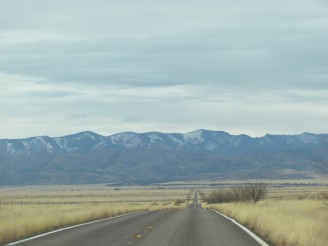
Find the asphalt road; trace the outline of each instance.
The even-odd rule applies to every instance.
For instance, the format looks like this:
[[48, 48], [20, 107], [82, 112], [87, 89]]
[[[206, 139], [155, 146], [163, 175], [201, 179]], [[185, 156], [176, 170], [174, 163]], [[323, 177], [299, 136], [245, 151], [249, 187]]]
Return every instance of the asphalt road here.
[[150, 246], [198, 246], [202, 245], [209, 246], [213, 245], [228, 246], [256, 246], [260, 245], [244, 231], [230, 221], [212, 211], [199, 208], [198, 201], [198, 194], [196, 191], [193, 203], [194, 205], [182, 210], [170, 210], [146, 212], [137, 213], [117, 218], [58, 232], [42, 237], [18, 244], [21, 246], [39, 246], [66, 246], [70, 245], [88, 246], [106, 246], [110, 245], [117, 246], [127, 245]]
[[199, 201], [199, 194], [197, 190], [196, 189], [194, 196], [193, 203], [189, 204], [189, 208], [201, 208], [201, 203]]

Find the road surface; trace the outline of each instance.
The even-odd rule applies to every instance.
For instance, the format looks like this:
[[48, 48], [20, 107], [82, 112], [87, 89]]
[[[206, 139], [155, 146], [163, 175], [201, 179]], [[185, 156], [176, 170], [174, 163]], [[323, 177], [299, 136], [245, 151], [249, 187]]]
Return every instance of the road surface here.
[[197, 190], [196, 189], [193, 201], [190, 205], [189, 203], [189, 208], [201, 208], [201, 203], [199, 201], [199, 194]]
[[210, 210], [200, 208], [198, 193], [196, 190], [193, 202], [188, 209], [177, 210], [151, 211], [131, 214], [117, 218], [58, 232], [39, 238], [17, 244], [20, 246], [59, 246], [69, 246], [73, 245], [86, 246], [106, 246], [110, 245], [117, 246], [127, 245], [146, 246], [198, 246], [202, 245], [209, 246], [213, 245], [228, 246], [256, 246], [260, 245], [242, 229], [227, 219]]

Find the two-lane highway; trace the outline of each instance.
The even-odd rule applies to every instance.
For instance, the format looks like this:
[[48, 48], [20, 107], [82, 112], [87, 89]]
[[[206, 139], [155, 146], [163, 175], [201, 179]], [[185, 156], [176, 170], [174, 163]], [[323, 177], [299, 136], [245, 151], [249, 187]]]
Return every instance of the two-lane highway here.
[[213, 245], [232, 246], [256, 246], [260, 245], [242, 229], [227, 219], [210, 210], [200, 208], [198, 196], [198, 192], [195, 191], [193, 205], [188, 208], [180, 210], [169, 210], [144, 212], [132, 214], [104, 221], [78, 227], [71, 229], [58, 232], [35, 239], [19, 243], [20, 246], [33, 246], [41, 245], [48, 246], [64, 246], [73, 245], [86, 246], [90, 245], [95, 246], [111, 245], [116, 246], [127, 245], [150, 246], [195, 246], [204, 245], [209, 246]]
[[189, 204], [189, 208], [201, 208], [201, 203], [199, 201], [199, 194], [197, 190], [195, 190], [194, 199], [193, 198], [193, 203]]
[[173, 216], [169, 217], [146, 235], [135, 245], [147, 246], [151, 246], [155, 245], [160, 246], [177, 246], [181, 245], [190, 246], [195, 246], [204, 245], [209, 246], [213, 245], [232, 246], [249, 246], [260, 245], [245, 232], [229, 221], [210, 210], [190, 208], [191, 209], [185, 209], [178, 212]]

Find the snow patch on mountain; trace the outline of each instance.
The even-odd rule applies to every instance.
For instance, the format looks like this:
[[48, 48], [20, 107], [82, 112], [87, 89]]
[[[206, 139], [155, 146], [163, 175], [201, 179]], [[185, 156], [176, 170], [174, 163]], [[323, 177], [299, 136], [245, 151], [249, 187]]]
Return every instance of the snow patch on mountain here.
[[15, 153], [16, 152], [15, 148], [14, 148], [12, 143], [6, 142], [6, 148], [7, 152], [11, 153]]
[[31, 145], [31, 143], [27, 141], [19, 141], [23, 144], [24, 148], [29, 149]]
[[93, 140], [97, 140], [96, 139], [95, 135], [89, 132], [84, 132], [82, 135], [83, 138], [88, 138]]
[[196, 144], [204, 142], [203, 134], [203, 130], [197, 130], [195, 131], [194, 131], [184, 134], [184, 137], [185, 141], [189, 141], [188, 142]]
[[125, 144], [135, 137], [136, 135], [136, 133], [128, 132], [126, 133], [121, 133], [110, 136], [109, 138], [112, 144]]
[[61, 150], [68, 151], [66, 152], [74, 151], [75, 149], [69, 146], [68, 141], [66, 138], [54, 138], [54, 140]]
[[59, 152], [90, 151], [98, 150], [104, 148], [149, 149], [156, 149], [160, 148], [164, 149], [181, 150], [203, 150], [210, 151], [222, 154], [230, 154], [251, 152], [255, 152], [260, 150], [271, 151], [306, 148], [312, 148], [323, 144], [323, 139], [328, 139], [328, 135], [305, 133], [298, 135], [272, 135], [268, 134], [262, 137], [252, 138], [246, 135], [231, 135], [225, 132], [219, 131], [210, 131], [201, 129], [187, 133], [175, 133], [167, 134], [158, 132], [138, 133], [129, 132], [121, 133], [106, 137], [90, 132], [84, 132], [68, 136], [51, 138], [46, 136], [14, 140], [0, 140], [0, 153], [4, 154], [25, 153], [31, 154], [44, 152], [53, 153]]

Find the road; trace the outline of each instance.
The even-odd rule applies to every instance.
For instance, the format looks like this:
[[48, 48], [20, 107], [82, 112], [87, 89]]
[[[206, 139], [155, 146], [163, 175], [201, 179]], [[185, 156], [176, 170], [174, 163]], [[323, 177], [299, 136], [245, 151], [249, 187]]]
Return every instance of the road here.
[[199, 194], [197, 190], [196, 189], [194, 196], [193, 203], [189, 204], [189, 208], [201, 208], [201, 203], [199, 201]]
[[242, 229], [227, 219], [210, 210], [200, 208], [198, 194], [196, 190], [193, 203], [189, 208], [178, 210], [151, 211], [131, 214], [117, 218], [58, 232], [39, 238], [17, 244], [20, 246], [59, 246], [69, 246], [73, 245], [86, 246], [90, 245], [95, 246], [111, 245], [116, 246], [128, 245], [147, 246], [197, 246], [204, 245], [209, 246], [213, 245], [228, 246], [256, 246], [260, 245]]

